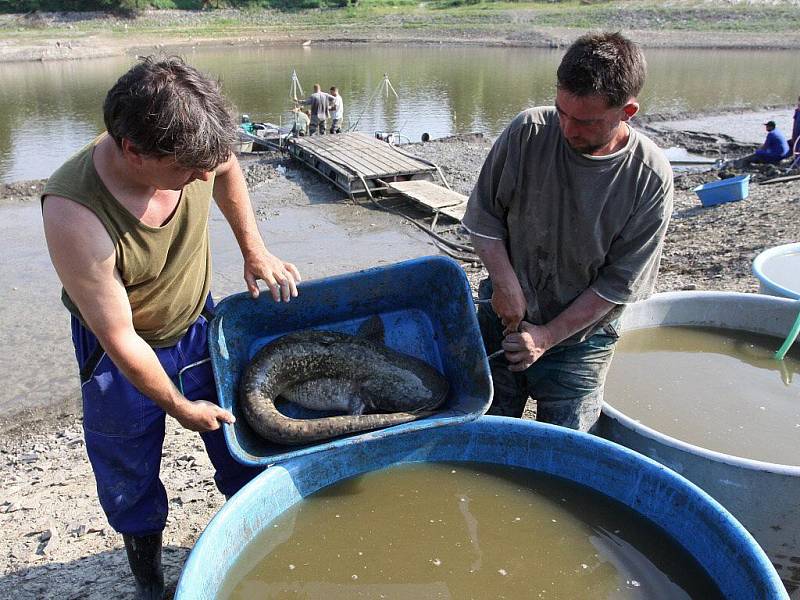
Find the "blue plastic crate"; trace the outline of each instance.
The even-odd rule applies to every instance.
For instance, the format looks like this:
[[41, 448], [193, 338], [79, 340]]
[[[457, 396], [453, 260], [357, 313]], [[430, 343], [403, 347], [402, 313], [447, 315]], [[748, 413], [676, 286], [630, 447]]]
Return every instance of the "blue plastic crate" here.
[[[488, 363], [481, 338], [469, 283], [459, 264], [445, 257], [426, 257], [354, 273], [300, 283], [299, 296], [287, 303], [275, 303], [266, 291], [254, 300], [245, 292], [223, 299], [216, 308], [209, 335], [210, 352], [220, 404], [236, 416], [236, 424], [223, 426], [226, 442], [235, 459], [247, 465], [266, 465], [340, 445], [402, 432], [471, 421], [486, 412], [491, 404], [492, 392]], [[284, 446], [264, 440], [251, 429], [238, 406], [238, 390], [240, 378], [250, 360], [261, 347], [277, 337], [297, 330], [324, 329], [354, 334], [365, 320], [379, 314], [384, 324], [387, 346], [429, 362], [444, 374], [450, 385], [449, 396], [441, 411], [430, 417], [393, 427], [303, 446]]]
[[750, 175], [746, 174], [714, 182], [708, 183], [695, 187], [693, 190], [698, 196], [703, 206], [712, 206], [728, 202], [743, 200], [748, 196]]

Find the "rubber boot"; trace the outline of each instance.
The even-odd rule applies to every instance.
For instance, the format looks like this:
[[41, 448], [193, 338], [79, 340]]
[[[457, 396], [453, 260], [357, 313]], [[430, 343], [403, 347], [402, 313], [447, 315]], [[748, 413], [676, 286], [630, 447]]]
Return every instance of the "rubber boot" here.
[[135, 536], [123, 534], [123, 538], [130, 567], [135, 579], [137, 591], [137, 600], [162, 600], [165, 596], [164, 578], [161, 561], [162, 539], [162, 534], [158, 533], [145, 536]]

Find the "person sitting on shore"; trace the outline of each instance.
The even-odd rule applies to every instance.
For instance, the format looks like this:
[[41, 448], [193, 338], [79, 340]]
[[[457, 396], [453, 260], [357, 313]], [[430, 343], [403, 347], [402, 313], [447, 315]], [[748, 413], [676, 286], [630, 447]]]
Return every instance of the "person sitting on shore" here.
[[770, 120], [764, 124], [766, 128], [767, 134], [765, 141], [754, 153], [742, 159], [742, 166], [745, 166], [756, 163], [777, 164], [785, 158], [791, 155], [790, 147], [785, 137], [776, 127], [775, 121]]
[[797, 104], [793, 116], [793, 126], [790, 144], [790, 150], [796, 154], [800, 152], [800, 146], [798, 146], [798, 142], [800, 142], [800, 97], [798, 97]]

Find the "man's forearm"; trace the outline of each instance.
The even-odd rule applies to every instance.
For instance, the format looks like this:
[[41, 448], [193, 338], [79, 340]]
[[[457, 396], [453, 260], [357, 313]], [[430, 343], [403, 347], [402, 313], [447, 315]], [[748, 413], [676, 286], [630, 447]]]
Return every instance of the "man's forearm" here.
[[471, 235], [471, 240], [474, 248], [487, 270], [492, 281], [493, 287], [507, 288], [513, 282], [518, 282], [506, 248], [505, 241], [475, 235]]
[[159, 406], [168, 414], [175, 417], [181, 414], [182, 405], [188, 402], [176, 387], [163, 368], [152, 348], [142, 338], [132, 331], [112, 337], [101, 336], [100, 340], [102, 346], [116, 366], [139, 391]]
[[555, 345], [575, 334], [598, 322], [617, 305], [600, 297], [592, 289], [587, 289], [582, 293], [562, 312], [544, 326], [549, 333], [551, 344]]

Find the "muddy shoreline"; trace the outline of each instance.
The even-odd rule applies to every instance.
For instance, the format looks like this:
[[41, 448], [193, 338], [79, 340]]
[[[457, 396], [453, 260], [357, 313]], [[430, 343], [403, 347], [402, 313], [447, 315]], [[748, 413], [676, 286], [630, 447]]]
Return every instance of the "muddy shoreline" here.
[[[108, 527], [97, 503], [93, 479], [83, 444], [76, 380], [73, 394], [56, 407], [18, 414], [12, 421], [6, 420], [0, 442], [0, 476], [5, 481], [0, 499], [0, 543], [8, 550], [2, 560], [0, 596], [26, 599], [46, 597], [103, 599], [132, 597], [133, 583], [128, 571], [120, 537]], [[759, 286], [749, 270], [753, 257], [766, 247], [800, 240], [800, 180], [772, 185], [757, 184], [776, 174], [767, 168], [755, 170], [748, 200], [702, 209], [692, 188], [720, 176], [716, 171], [676, 175], [675, 209], [667, 237], [657, 290], [712, 290], [756, 292]], [[365, 203], [352, 203], [313, 173], [309, 173], [276, 152], [242, 158], [242, 163], [260, 224], [275, 226], [264, 234], [273, 251], [289, 259], [303, 243], [285, 225], [304, 213], [324, 235], [342, 234], [341, 244], [353, 247], [371, 231], [378, 232], [364, 259], [376, 264], [409, 256], [437, 253], [422, 233], [399, 218], [376, 210]], [[162, 456], [162, 474], [170, 499], [170, 515], [165, 536], [164, 565], [169, 588], [173, 590], [183, 564], [199, 534], [224, 501], [211, 482], [213, 471], [198, 437], [167, 418], [167, 435]], [[477, 133], [405, 146], [406, 150], [439, 164], [454, 190], [468, 195], [493, 140]], [[709, 157], [722, 158], [737, 154], [749, 146], [724, 136], [668, 131], [653, 119], [638, 124], [663, 147], [678, 144]], [[43, 180], [0, 185], [0, 210], [21, 208], [35, 212]], [[318, 261], [312, 256], [305, 259], [311, 277], [324, 276], [335, 258], [331, 251], [322, 251]], [[238, 272], [220, 283], [224, 294], [243, 290]], [[473, 287], [485, 274], [483, 268], [464, 267]], [[408, 239], [407, 254], [387, 255], [403, 239]], [[6, 243], [5, 252], [14, 257], [20, 248]], [[349, 263], [337, 262], [336, 270], [353, 270]], [[64, 315], [56, 301], [51, 303], [58, 319]], [[235, 254], [235, 245], [215, 247]]]
[[[73, 60], [157, 53], [179, 53], [191, 48], [239, 45], [264, 46], [277, 45], [434, 44], [553, 48], [565, 47], [588, 29], [620, 29], [645, 48], [766, 49], [800, 49], [800, 32], [785, 28], [770, 31], [761, 26], [731, 25], [731, 30], [720, 29], [717, 22], [722, 16], [729, 17], [729, 2], [710, 2], [707, 11], [692, 13], [691, 19], [698, 21], [694, 28], [686, 26], [682, 6], [676, 5], [667, 13], [655, 14], [643, 6], [617, 7], [616, 11], [597, 15], [590, 26], [558, 26], [546, 21], [546, 15], [534, 9], [513, 9], [494, 11], [478, 17], [469, 13], [421, 11], [364, 14], [358, 19], [336, 11], [302, 11], [298, 13], [271, 11], [224, 9], [212, 11], [149, 10], [129, 19], [105, 13], [52, 13], [0, 14], [0, 62]], [[749, 13], [741, 12], [736, 18], [746, 20]]]

